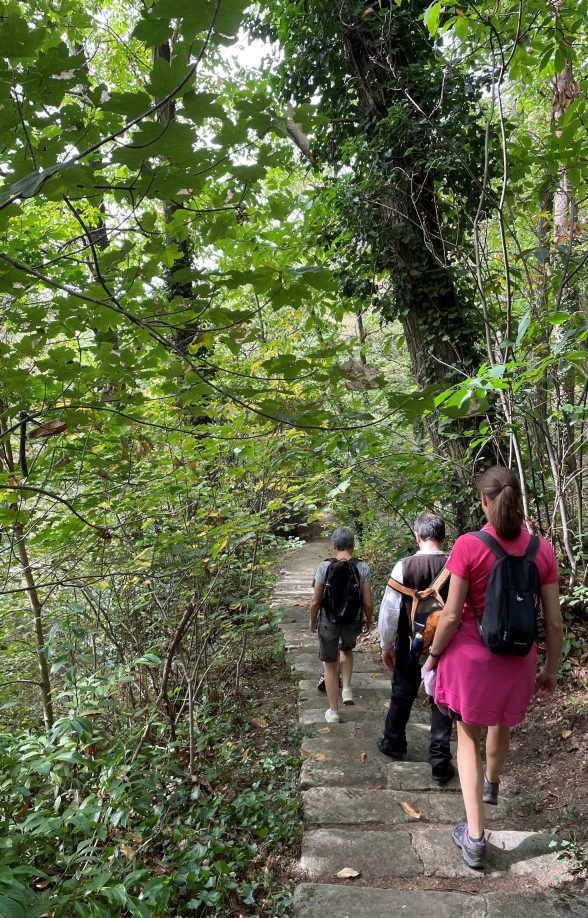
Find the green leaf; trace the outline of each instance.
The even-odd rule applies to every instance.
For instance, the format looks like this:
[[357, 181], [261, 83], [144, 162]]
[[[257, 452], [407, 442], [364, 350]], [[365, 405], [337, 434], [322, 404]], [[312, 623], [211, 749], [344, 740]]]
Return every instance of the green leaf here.
[[560, 311], [552, 313], [546, 316], [546, 320], [549, 324], [554, 326], [562, 324], [570, 318], [570, 314]]
[[188, 92], [192, 87], [193, 83], [191, 79], [186, 82], [186, 78], [193, 67], [187, 65], [177, 57], [170, 62], [160, 57], [155, 60], [149, 81], [146, 87], [151, 95], [157, 98], [163, 98], [172, 92], [183, 83], [182, 89], [177, 93]]
[[223, 118], [225, 114], [223, 107], [219, 104], [217, 95], [207, 92], [196, 92], [190, 91], [183, 96], [182, 101], [182, 113], [196, 123], [200, 123], [209, 118]]
[[27, 918], [27, 911], [25, 911], [26, 907], [18, 901], [5, 895], [0, 895], [0, 915], [4, 918]]
[[438, 30], [439, 26], [441, 10], [441, 4], [440, 0], [435, 1], [425, 10], [424, 17], [424, 23], [428, 30], [431, 37], [435, 36]]
[[32, 197], [36, 194], [49, 177], [67, 167], [67, 163], [57, 163], [46, 169], [36, 172], [30, 173], [7, 188], [0, 194], [0, 205], [4, 203], [14, 196], [20, 197], [24, 199]]
[[147, 14], [144, 18], [139, 21], [132, 33], [132, 37], [153, 47], [162, 44], [168, 40], [172, 34], [172, 27], [168, 18], [158, 18], [153, 15]]
[[101, 104], [101, 108], [105, 111], [117, 113], [124, 116], [126, 120], [131, 120], [139, 116], [150, 109], [153, 103], [148, 94], [142, 91], [134, 92], [126, 91], [124, 92], [114, 92]]
[[468, 32], [468, 21], [466, 17], [462, 15], [458, 15], [455, 22], [454, 29], [455, 33], [461, 42], [465, 42], [467, 38]]

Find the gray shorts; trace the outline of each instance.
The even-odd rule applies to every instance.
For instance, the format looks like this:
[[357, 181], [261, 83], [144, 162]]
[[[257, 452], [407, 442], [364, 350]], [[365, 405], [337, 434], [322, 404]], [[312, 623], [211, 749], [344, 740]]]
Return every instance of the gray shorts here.
[[321, 610], [319, 617], [317, 630], [319, 639], [319, 661], [333, 663], [338, 662], [340, 650], [348, 651], [354, 649], [358, 637], [361, 632], [363, 616], [360, 616], [355, 622], [337, 623], [330, 622]]

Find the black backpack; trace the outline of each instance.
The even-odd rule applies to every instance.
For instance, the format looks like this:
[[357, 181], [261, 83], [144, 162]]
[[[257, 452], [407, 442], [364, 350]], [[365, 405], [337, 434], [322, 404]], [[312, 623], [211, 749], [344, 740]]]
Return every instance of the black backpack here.
[[535, 559], [540, 543], [539, 537], [531, 536], [526, 552], [521, 556], [509, 555], [489, 533], [481, 531], [471, 533], [486, 545], [497, 557], [488, 580], [483, 616], [478, 621], [481, 639], [492, 653], [500, 655], [526, 656], [536, 639], [537, 621], [540, 603], [540, 581]]
[[361, 580], [357, 566], [358, 560], [354, 558], [350, 560], [325, 559], [330, 562], [326, 574], [323, 597], [321, 602], [321, 606], [328, 620], [334, 623], [346, 623], [355, 621], [359, 618], [362, 606], [361, 595]]

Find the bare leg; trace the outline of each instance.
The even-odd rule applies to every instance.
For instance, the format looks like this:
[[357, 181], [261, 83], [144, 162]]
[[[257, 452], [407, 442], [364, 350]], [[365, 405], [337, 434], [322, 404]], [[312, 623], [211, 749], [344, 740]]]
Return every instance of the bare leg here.
[[341, 675], [343, 688], [350, 686], [353, 670], [353, 651], [345, 651], [341, 650], [339, 660], [339, 671]]
[[510, 728], [502, 723], [488, 728], [486, 743], [486, 773], [487, 777], [490, 782], [498, 782], [509, 749], [510, 739]]
[[324, 664], [325, 686], [330, 708], [334, 711], [338, 711], [339, 684], [338, 686], [338, 669], [339, 665], [337, 662], [331, 663], [325, 662]]
[[465, 807], [468, 825], [468, 831], [471, 838], [478, 838], [484, 834], [484, 814], [482, 797], [483, 787], [483, 777], [480, 745], [481, 727], [477, 725], [472, 725], [457, 721], [458, 742], [457, 755], [457, 761], [462, 793]]

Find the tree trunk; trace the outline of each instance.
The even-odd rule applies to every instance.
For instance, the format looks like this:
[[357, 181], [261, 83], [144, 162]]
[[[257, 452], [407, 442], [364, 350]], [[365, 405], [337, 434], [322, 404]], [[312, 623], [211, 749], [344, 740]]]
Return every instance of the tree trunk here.
[[53, 725], [54, 719], [52, 701], [52, 694], [49, 670], [47, 663], [42, 610], [43, 606], [39, 597], [26, 546], [22, 524], [18, 523], [13, 527], [15, 547], [23, 572], [29, 604], [33, 614], [34, 632], [38, 666], [40, 678], [40, 689], [45, 727], [48, 731]]

